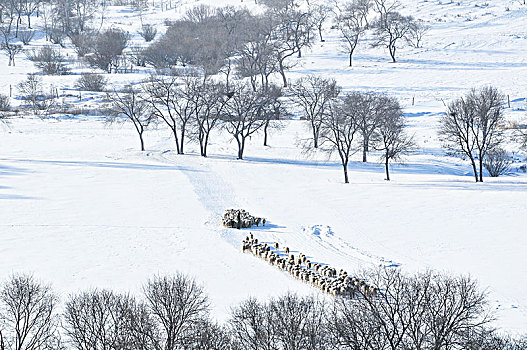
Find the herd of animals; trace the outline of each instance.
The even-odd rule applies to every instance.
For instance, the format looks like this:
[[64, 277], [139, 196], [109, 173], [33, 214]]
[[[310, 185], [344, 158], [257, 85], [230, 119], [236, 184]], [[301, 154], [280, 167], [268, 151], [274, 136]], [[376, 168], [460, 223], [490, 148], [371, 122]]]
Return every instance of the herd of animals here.
[[249, 228], [254, 225], [259, 226], [261, 222], [264, 227], [267, 220], [265, 218], [255, 217], [251, 215], [246, 211], [242, 209], [227, 209], [222, 219], [223, 226], [230, 228], [235, 228], [239, 229], [244, 228]]
[[261, 242], [250, 233], [242, 242], [242, 248], [243, 252], [250, 252], [255, 256], [263, 259], [282, 270], [288, 272], [294, 277], [302, 281], [318, 288], [324, 292], [334, 296], [344, 296], [352, 298], [357, 295], [361, 295], [368, 298], [376, 296], [378, 292], [377, 288], [368, 285], [365, 281], [349, 276], [347, 272], [341, 269], [337, 271], [336, 269], [327, 265], [316, 263], [312, 263], [304, 254], [300, 253], [296, 256], [290, 252], [290, 248], [284, 247], [281, 251], [278, 242], [270, 244]]

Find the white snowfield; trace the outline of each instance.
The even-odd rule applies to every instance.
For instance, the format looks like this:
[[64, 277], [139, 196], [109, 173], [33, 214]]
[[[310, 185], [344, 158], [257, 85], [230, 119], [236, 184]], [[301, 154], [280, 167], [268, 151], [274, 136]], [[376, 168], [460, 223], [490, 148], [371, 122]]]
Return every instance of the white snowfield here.
[[[350, 166], [350, 184], [343, 184], [342, 168], [336, 159], [318, 153], [306, 155], [297, 144], [310, 135], [306, 122], [297, 119], [285, 122], [283, 130], [270, 132], [270, 147], [262, 147], [262, 136], [253, 136], [246, 148], [245, 160], [236, 160], [236, 145], [219, 130], [212, 136], [208, 159], [200, 157], [195, 143], [186, 146], [187, 155], [176, 155], [169, 130], [162, 126], [145, 134], [147, 152], [138, 152], [139, 140], [130, 124], [107, 126], [101, 117], [42, 119], [28, 117], [11, 119], [8, 125], [0, 125], [0, 280], [15, 272], [29, 272], [52, 284], [62, 298], [82, 289], [95, 287], [140, 293], [143, 282], [155, 274], [168, 274], [179, 271], [192, 275], [204, 285], [211, 299], [214, 316], [221, 320], [228, 318], [230, 307], [250, 296], [265, 298], [293, 291], [318, 294], [317, 290], [241, 250], [241, 240], [250, 232], [263, 241], [276, 241], [308, 256], [310, 260], [346, 269], [350, 274], [375, 265], [394, 266], [410, 273], [430, 269], [473, 276], [486, 289], [498, 317], [497, 325], [510, 332], [527, 332], [527, 259], [526, 254], [527, 176], [518, 170], [525, 161], [525, 153], [518, 153], [510, 174], [475, 184], [468, 162], [445, 155], [437, 135], [438, 119], [446, 102], [462, 95], [470, 88], [492, 83], [511, 98], [511, 108], [505, 109], [509, 120], [525, 120], [527, 68], [527, 7], [514, 0], [446, 2], [405, 0], [401, 12], [426, 20], [432, 27], [421, 49], [402, 48], [398, 53], [399, 63], [393, 64], [384, 50], [371, 48], [364, 42], [355, 55], [353, 68], [347, 68], [347, 56], [339, 51], [338, 34], [327, 27], [325, 43], [316, 42], [288, 75], [292, 80], [310, 72], [336, 78], [345, 90], [374, 90], [397, 96], [405, 109], [411, 133], [415, 134], [420, 149], [406, 158], [405, 165], [392, 165], [392, 182], [384, 181], [384, 169], [373, 152], [368, 163], [362, 163], [358, 152]], [[240, 230], [222, 228], [221, 217], [226, 208], [242, 208], [269, 221], [265, 227]], [[0, 61], [1, 92], [33, 70], [31, 62], [19, 57], [16, 68], [7, 67], [7, 58], [2, 54]], [[108, 16], [126, 28], [138, 24], [136, 14], [115, 7]], [[65, 90], [73, 89], [76, 76], [44, 77], [44, 81]], [[150, 23], [178, 14], [151, 10], [142, 15]], [[143, 78], [143, 74], [108, 75], [116, 85]], [[223, 1], [230, 4], [254, 6], [253, 2]], [[520, 147], [511, 142], [506, 147], [513, 152]], [[84, 100], [87, 106], [97, 100]]]

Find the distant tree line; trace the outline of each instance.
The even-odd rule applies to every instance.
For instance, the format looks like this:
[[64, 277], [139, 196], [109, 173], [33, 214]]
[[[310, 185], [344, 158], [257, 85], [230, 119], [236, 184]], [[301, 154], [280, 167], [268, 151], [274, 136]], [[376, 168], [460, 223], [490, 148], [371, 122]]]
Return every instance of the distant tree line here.
[[[229, 84], [208, 77], [152, 75], [141, 83], [106, 92], [108, 104], [105, 111], [110, 122], [132, 122], [139, 137], [141, 150], [145, 150], [144, 134], [150, 126], [161, 124], [171, 129], [177, 154], [184, 154], [185, 145], [190, 142], [198, 142], [200, 149], [200, 155], [206, 157], [210, 139], [217, 130], [230, 134], [238, 147], [237, 158], [243, 159], [246, 149], [246, 142], [254, 135], [263, 133], [263, 144], [268, 146], [270, 130], [282, 128], [284, 120], [288, 118], [293, 105], [301, 112], [301, 118], [308, 122], [312, 139], [301, 145], [307, 150], [317, 150], [337, 155], [343, 168], [345, 184], [349, 182], [348, 166], [352, 156], [358, 152], [362, 152], [362, 161], [366, 162], [370, 151], [375, 150], [385, 166], [385, 179], [390, 180], [390, 162], [403, 160], [404, 156], [417, 149], [413, 135], [408, 134], [407, 120], [397, 99], [381, 93], [355, 91], [343, 93], [335, 80], [315, 75], [309, 75], [295, 81], [286, 89], [273, 84], [262, 85], [259, 81], [254, 85], [248, 80], [231, 80]], [[440, 119], [438, 134], [447, 154], [469, 160], [476, 182], [483, 182], [484, 170], [494, 178], [510, 171], [512, 158], [502, 146], [515, 138], [525, 150], [527, 137], [521, 126], [507, 124], [504, 113], [505, 103], [503, 94], [490, 85], [477, 89], [473, 89], [464, 96], [451, 102]], [[27, 79], [17, 85], [22, 98], [34, 113], [50, 113], [58, 108], [59, 103], [56, 91], [44, 89], [41, 76], [29, 74]], [[105, 91], [106, 79], [100, 74], [84, 74], [77, 81], [78, 88], [94, 91]], [[9, 111], [9, 98], [4, 97], [2, 110]]]
[[[148, 45], [129, 47], [131, 33], [112, 27], [105, 26], [105, 12], [109, 2], [92, 0], [24, 0], [18, 1], [0, 0], [0, 48], [6, 52], [9, 58], [9, 65], [14, 65], [16, 56], [33, 38], [36, 32], [32, 27], [31, 17], [39, 16], [39, 29], [44, 32], [50, 47], [39, 55], [34, 54], [30, 57], [45, 74], [65, 74], [65, 69], [51, 70], [41, 67], [41, 56], [47, 54], [46, 60], [53, 58], [59, 62], [65, 61], [60, 48], [70, 42], [76, 50], [78, 58], [91, 66], [108, 72], [127, 71], [129, 66], [142, 66], [149, 65], [157, 69], [175, 69], [180, 66], [193, 66], [206, 76], [224, 72], [228, 80], [231, 74], [250, 78], [253, 83], [258, 79], [264, 87], [272, 74], [280, 74], [285, 88], [287, 84], [286, 71], [296, 64], [294, 57], [298, 57], [318, 39], [323, 41], [324, 26], [333, 17], [349, 56], [350, 67], [352, 63], [352, 56], [365, 33], [370, 32], [374, 38], [372, 46], [387, 47], [394, 62], [396, 50], [405, 42], [419, 48], [427, 30], [427, 26], [409, 16], [403, 16], [396, 11], [400, 4], [395, 0], [350, 0], [333, 6], [313, 4], [299, 0], [265, 0], [260, 2], [264, 10], [261, 14], [253, 14], [248, 9], [229, 6], [214, 8], [204, 5], [199, 5], [189, 9], [181, 19], [165, 23], [168, 28], [164, 34], [158, 37], [156, 25], [142, 22], [138, 33]], [[148, 3], [144, 0], [135, 0], [131, 5], [141, 14]], [[49, 55], [52, 47], [53, 55]]]
[[[160, 122], [171, 128], [177, 153], [183, 154], [186, 142], [199, 142], [201, 156], [206, 156], [210, 138], [215, 130], [224, 130], [232, 136], [238, 148], [238, 158], [243, 159], [247, 139], [261, 131], [264, 135], [263, 143], [267, 146], [270, 130], [282, 127], [280, 122], [288, 113], [284, 106], [288, 100], [302, 111], [303, 117], [310, 122], [313, 142], [305, 147], [337, 154], [343, 168], [345, 182], [349, 182], [348, 165], [352, 155], [361, 150], [363, 163], [371, 150], [378, 151], [385, 166], [386, 180], [390, 179], [389, 163], [398, 161], [415, 148], [413, 137], [407, 134], [401, 107], [395, 98], [374, 92], [354, 92], [343, 94], [335, 81], [317, 76], [307, 76], [295, 82], [288, 81], [286, 73], [316, 40], [323, 41], [323, 28], [332, 18], [352, 62], [352, 56], [365, 34], [371, 35], [371, 45], [386, 47], [395, 63], [397, 49], [406, 43], [419, 48], [428, 29], [422, 22], [398, 12], [400, 5], [396, 0], [352, 0], [337, 2], [334, 6], [304, 3], [299, 0], [262, 0], [263, 11], [256, 15], [246, 9], [229, 6], [214, 8], [204, 5], [189, 8], [181, 19], [165, 23], [168, 27], [164, 35], [157, 35], [157, 28], [151, 24], [143, 24], [138, 32], [145, 41], [145, 46], [130, 47], [131, 34], [117, 28], [103, 28], [106, 3], [92, 0], [16, 1], [0, 0], [0, 44], [9, 57], [9, 64], [15, 64], [15, 55], [32, 39], [31, 16], [39, 16], [48, 40], [53, 43], [25, 53], [44, 74], [68, 74], [67, 58], [62, 54], [60, 47], [66, 39], [72, 43], [79, 58], [88, 65], [109, 73], [127, 71], [128, 67], [149, 65], [157, 71], [149, 80], [108, 93], [110, 121], [129, 120], [135, 127], [144, 151], [144, 132], [151, 126]], [[506, 139], [503, 111], [503, 95], [494, 88], [476, 90], [450, 104], [441, 124], [440, 137], [449, 154], [460, 156], [469, 160], [477, 182], [483, 181], [484, 169], [493, 177], [508, 172], [511, 161], [507, 151], [501, 147]], [[21, 97], [34, 114], [50, 114], [68, 109], [55, 88], [45, 89], [39, 75], [32, 74], [17, 86]], [[80, 99], [82, 91], [104, 91], [107, 79], [98, 74], [86, 73], [76, 82]], [[132, 4], [140, 13], [148, 3], [138, 1]], [[271, 76], [281, 77], [283, 88], [273, 85]], [[516, 133], [524, 147], [526, 137], [520, 128]], [[9, 110], [9, 100], [5, 98], [4, 109]]]
[[343, 297], [330, 298], [317, 295], [301, 296], [291, 293], [264, 301], [250, 298], [232, 307], [228, 319], [223, 323], [215, 322], [210, 315], [210, 301], [203, 287], [190, 277], [180, 273], [167, 276], [154, 276], [145, 283], [140, 297], [104, 289], [91, 289], [70, 294], [62, 303], [51, 287], [30, 275], [14, 274], [0, 285], [0, 350], [55, 350], [59, 349], [96, 350], [118, 349], [141, 350], [245, 350], [249, 349], [288, 350], [353, 350], [406, 349], [521, 350], [527, 348], [527, 337], [513, 338], [492, 327], [493, 318], [486, 293], [482, 292], [474, 280], [463, 276], [455, 277], [429, 272], [408, 276], [397, 270], [383, 268], [365, 272], [361, 277], [378, 286], [380, 291], [376, 296], [357, 294], [353, 298]]

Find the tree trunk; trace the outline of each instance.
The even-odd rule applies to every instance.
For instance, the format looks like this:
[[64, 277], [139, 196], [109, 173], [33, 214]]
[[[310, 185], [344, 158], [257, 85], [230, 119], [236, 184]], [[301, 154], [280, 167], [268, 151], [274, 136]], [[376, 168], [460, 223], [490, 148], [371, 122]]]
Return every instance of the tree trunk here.
[[321, 43], [322, 42], [326, 42], [325, 41], [322, 36], [322, 29], [323, 28], [319, 27], [318, 30], [320, 38]]
[[476, 165], [473, 157], [471, 155], [470, 157], [471, 163], [473, 170], [476, 182], [480, 182], [479, 181]]
[[182, 127], [180, 141], [180, 153], [178, 154], [184, 154], [184, 145], [185, 129], [186, 125], [184, 124], [180, 127]]
[[389, 160], [387, 156], [385, 162], [386, 179], [388, 181], [390, 181], [389, 168]]
[[201, 154], [203, 157], [207, 157], [207, 153], [208, 137], [208, 133], [206, 133], [203, 139], [201, 150]]
[[479, 181], [482, 182], [483, 182], [483, 160], [482, 158], [484, 157], [480, 157], [479, 162]]
[[287, 81], [285, 74], [285, 73], [282, 61], [279, 61], [279, 70], [283, 80], [283, 87], [287, 87], [288, 86]]
[[269, 146], [267, 145], [268, 135], [268, 131], [267, 131], [268, 129], [269, 121], [267, 121], [264, 127], [264, 146]]
[[347, 162], [344, 162], [342, 163], [344, 174], [345, 183], [349, 183], [348, 173], [347, 166]]
[[240, 137], [237, 136], [236, 139], [238, 147], [238, 157], [237, 159], [241, 160], [243, 159], [243, 155], [245, 139], [242, 135], [240, 141]]
[[313, 134], [314, 148], [318, 148], [318, 136], [316, 131], [315, 130], [314, 128], [313, 130]]
[[352, 58], [353, 52], [350, 52], [349, 55], [349, 67], [352, 67]]
[[139, 134], [141, 149], [141, 151], [145, 151], [144, 144], [143, 136], [143, 132], [140, 132]]
[[396, 50], [395, 46], [389, 45], [389, 50], [392, 60], [393, 63], [396, 63], [396, 57], [395, 59]]
[[172, 129], [175, 141], [177, 154], [181, 154], [181, 151], [179, 141], [178, 139], [176, 127], [174, 126]]
[[365, 138], [363, 141], [363, 160], [361, 161], [366, 162], [367, 162], [368, 143], [367, 139]]

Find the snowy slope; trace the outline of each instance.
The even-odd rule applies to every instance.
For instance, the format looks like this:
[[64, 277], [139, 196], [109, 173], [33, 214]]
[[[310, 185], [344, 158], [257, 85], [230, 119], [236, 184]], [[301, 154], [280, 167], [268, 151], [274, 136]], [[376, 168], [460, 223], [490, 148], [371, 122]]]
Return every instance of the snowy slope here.
[[[16, 118], [0, 128], [0, 280], [12, 272], [29, 271], [52, 283], [65, 299], [68, 293], [92, 286], [139, 292], [142, 283], [154, 273], [187, 272], [202, 282], [210, 294], [216, 318], [226, 318], [230, 306], [250, 295], [260, 297], [280, 294], [290, 289], [309, 294], [317, 291], [240, 250], [240, 242], [246, 232], [222, 228], [219, 218], [225, 208], [241, 207], [269, 219], [269, 226], [253, 230], [257, 237], [291, 247], [318, 261], [355, 271], [373, 265], [396, 266], [409, 272], [430, 268], [457, 273], [470, 273], [488, 290], [499, 317], [499, 325], [514, 331], [527, 331], [527, 277], [525, 223], [527, 208], [527, 177], [516, 170], [526, 157], [521, 153], [511, 175], [474, 184], [467, 163], [444, 155], [436, 134], [439, 114], [444, 110], [443, 103], [464, 93], [469, 87], [492, 83], [511, 97], [512, 108], [507, 110], [508, 119], [517, 120], [525, 117], [527, 65], [527, 8], [514, 1], [471, 1], [447, 2], [406, 0], [402, 11], [427, 21], [432, 27], [423, 49], [401, 49], [394, 65], [382, 49], [371, 49], [366, 42], [357, 51], [354, 68], [348, 68], [346, 55], [340, 51], [337, 34], [328, 27], [326, 43], [316, 43], [288, 76], [293, 79], [310, 72], [335, 77], [346, 90], [376, 90], [397, 96], [401, 101], [421, 150], [408, 158], [405, 165], [394, 166], [393, 182], [384, 181], [383, 169], [373, 154], [369, 164], [352, 163], [349, 185], [343, 185], [340, 164], [322, 154], [304, 155], [296, 144], [310, 135], [303, 121], [289, 121], [283, 131], [271, 134], [270, 147], [263, 147], [261, 138], [255, 135], [247, 147], [246, 160], [235, 161], [235, 146], [226, 135], [214, 133], [209, 158], [200, 158], [194, 145], [185, 156], [176, 156], [170, 135], [163, 129], [151, 131], [146, 136], [147, 153], [137, 152], [138, 142], [131, 126], [107, 126], [100, 118], [59, 119]], [[30, 62], [20, 57], [16, 67], [6, 67], [3, 54], [0, 58], [1, 93], [24, 78], [26, 72], [34, 70]], [[139, 14], [118, 7], [109, 9], [107, 18], [118, 26], [137, 29]], [[158, 8], [143, 12], [143, 21], [155, 24], [180, 15], [183, 10], [162, 11]], [[45, 83], [73, 92], [76, 76], [44, 77]], [[117, 85], [141, 79], [147, 73], [108, 76]], [[75, 97], [64, 97], [70, 102], [91, 107], [98, 98], [95, 94], [77, 102]], [[255, 6], [252, 2], [224, 1], [215, 3]], [[75, 65], [74, 73], [87, 68]], [[42, 38], [35, 45], [45, 44]]]

